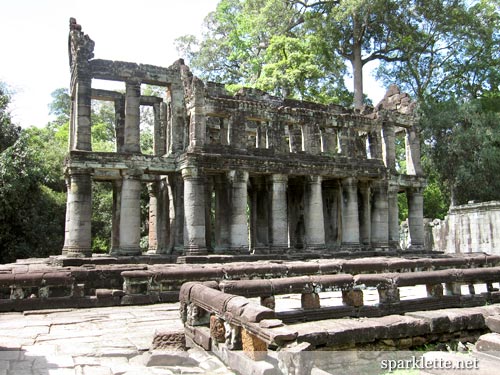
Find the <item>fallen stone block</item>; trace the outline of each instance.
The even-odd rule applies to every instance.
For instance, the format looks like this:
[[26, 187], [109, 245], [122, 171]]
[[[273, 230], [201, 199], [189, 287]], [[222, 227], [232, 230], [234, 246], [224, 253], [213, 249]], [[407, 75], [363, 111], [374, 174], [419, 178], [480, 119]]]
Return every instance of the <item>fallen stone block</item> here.
[[181, 351], [186, 351], [186, 341], [184, 331], [180, 331], [164, 330], [159, 329], [155, 331], [155, 332], [151, 349], [156, 350]]
[[488, 316], [485, 321], [486, 325], [492, 332], [496, 333], [500, 333], [500, 315], [495, 315], [497, 316]]
[[482, 352], [500, 352], [500, 334], [496, 333], [491, 333], [480, 336], [477, 342], [476, 343], [476, 350]]
[[155, 366], [195, 366], [199, 363], [190, 357], [188, 352], [184, 351], [157, 350], [156, 350], [154, 350], [144, 356], [144, 365], [148, 367]]

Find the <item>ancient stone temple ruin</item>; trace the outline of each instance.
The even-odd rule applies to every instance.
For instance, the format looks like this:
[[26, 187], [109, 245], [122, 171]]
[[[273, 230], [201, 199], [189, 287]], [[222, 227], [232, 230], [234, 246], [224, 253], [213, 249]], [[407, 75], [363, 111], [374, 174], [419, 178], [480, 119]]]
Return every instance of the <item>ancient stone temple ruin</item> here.
[[[425, 184], [420, 163], [419, 136], [409, 97], [393, 86], [378, 107], [355, 111], [334, 105], [324, 105], [275, 97], [254, 89], [244, 89], [232, 96], [220, 85], [198, 79], [180, 59], [168, 68], [149, 65], [93, 58], [94, 43], [71, 18], [68, 49], [71, 72], [71, 119], [68, 155], [65, 162], [65, 172], [68, 190], [65, 240], [63, 254], [69, 257], [86, 257], [91, 255], [92, 183], [111, 182], [113, 186], [112, 237], [111, 255], [137, 255], [141, 253], [141, 191], [146, 184], [149, 190], [149, 251], [156, 254], [175, 253], [197, 255], [213, 252], [226, 254], [249, 253], [278, 253], [300, 251], [334, 252], [343, 249], [351, 250], [396, 248], [399, 242], [398, 193], [407, 194], [411, 248], [423, 248], [423, 206], [422, 189]], [[115, 111], [116, 152], [92, 152], [91, 100], [112, 101]], [[152, 106], [154, 115], [154, 155], [141, 154], [140, 140], [141, 106]], [[99, 80], [123, 82], [123, 91], [113, 91], [94, 88], [92, 83]], [[400, 141], [406, 148], [406, 171], [401, 171], [396, 160], [396, 145]], [[141, 89], [146, 85], [160, 86], [165, 94], [161, 97], [141, 95]]]

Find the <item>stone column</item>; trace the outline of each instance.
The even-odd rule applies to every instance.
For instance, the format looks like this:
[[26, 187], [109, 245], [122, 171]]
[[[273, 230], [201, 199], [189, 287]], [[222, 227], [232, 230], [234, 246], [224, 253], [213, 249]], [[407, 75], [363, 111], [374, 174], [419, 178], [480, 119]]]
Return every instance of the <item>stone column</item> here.
[[167, 189], [168, 209], [168, 217], [167, 221], [168, 233], [168, 238], [167, 251], [176, 251], [182, 254], [184, 245], [184, 201], [183, 196], [184, 192], [182, 175], [176, 173], [174, 174], [168, 175], [165, 184], [165, 188]]
[[377, 181], [373, 183], [373, 193], [372, 216], [371, 218], [372, 222], [372, 239], [371, 237], [372, 247], [379, 248], [387, 248], [389, 245], [389, 207], [388, 200], [387, 183], [382, 181]]
[[119, 236], [120, 244], [118, 255], [126, 256], [141, 255], [140, 245], [141, 229], [141, 207], [140, 203], [141, 187], [141, 171], [132, 170], [122, 171], [122, 187], [121, 196], [120, 219], [120, 232]]
[[160, 145], [158, 151], [159, 155], [164, 155], [168, 153], [167, 136], [167, 130], [169, 118], [169, 112], [168, 107], [166, 103], [162, 101], [159, 105], [159, 110], [160, 132]]
[[270, 177], [271, 189], [270, 232], [270, 236], [271, 248], [276, 250], [288, 248], [288, 228], [287, 197], [287, 183], [288, 179], [286, 175], [275, 174]]
[[76, 110], [74, 122], [76, 126], [75, 131], [75, 144], [70, 148], [72, 149], [88, 151], [92, 151], [91, 140], [91, 78], [89, 77], [80, 75], [76, 83], [75, 92], [75, 98], [76, 104], [74, 107]]
[[63, 256], [67, 255], [69, 245], [70, 241], [70, 232], [71, 208], [71, 204], [74, 200], [74, 198], [69, 196], [73, 193], [71, 193], [71, 180], [69, 176], [65, 176], [65, 181], [67, 192], [67, 198], [65, 218], [65, 228], [64, 243], [62, 251]]
[[359, 220], [358, 205], [358, 188], [357, 179], [353, 178], [346, 178], [342, 180], [343, 199], [342, 216], [342, 245], [358, 247], [360, 242]]
[[398, 198], [399, 186], [395, 185], [389, 185], [388, 190], [388, 208], [389, 242], [389, 246], [394, 249], [400, 248], [400, 226], [399, 217]]
[[395, 126], [387, 122], [383, 124], [383, 146], [382, 148], [385, 166], [392, 171], [396, 171], [396, 167], [395, 136]]
[[381, 132], [380, 127], [379, 129], [373, 130], [368, 133], [368, 140], [369, 144], [370, 156], [373, 159], [383, 159], [382, 143], [380, 137], [381, 139]]
[[195, 148], [205, 145], [206, 131], [205, 97], [205, 91], [203, 82], [194, 76], [192, 83], [192, 107], [189, 114], [190, 116], [190, 123], [189, 127], [190, 131], [189, 138], [189, 146]]
[[269, 249], [269, 202], [265, 177], [256, 177], [254, 181], [255, 215], [254, 213], [255, 219], [255, 238], [256, 242], [254, 248], [261, 248]]
[[112, 222], [111, 245], [111, 254], [119, 254], [120, 244], [120, 218], [121, 198], [122, 180], [114, 180], [113, 183], [113, 191]]
[[267, 127], [265, 122], [259, 122], [257, 127], [256, 136], [256, 148], [267, 148]]
[[230, 231], [229, 224], [230, 209], [229, 188], [226, 175], [220, 175], [215, 177], [215, 235], [216, 251], [220, 251], [229, 247], [229, 235]]
[[359, 182], [359, 188], [361, 201], [359, 206], [360, 210], [359, 214], [360, 228], [360, 240], [361, 244], [369, 246], [371, 242], [372, 229], [371, 214], [372, 216], [371, 203], [371, 193], [370, 184], [367, 182]]
[[196, 168], [186, 168], [182, 170], [182, 175], [184, 182], [184, 247], [186, 255], [202, 255], [207, 254], [205, 234], [205, 198], [204, 179], [200, 171]]
[[141, 153], [140, 144], [140, 98], [141, 92], [140, 83], [134, 82], [126, 82], [125, 107], [125, 117], [124, 140], [124, 146], [123, 151], [130, 153]]
[[324, 219], [323, 206], [321, 176], [308, 176], [306, 179], [305, 210], [304, 208], [305, 222], [305, 227], [306, 245], [308, 249], [325, 248], [325, 236]]
[[149, 200], [149, 233], [148, 254], [157, 254], [166, 253], [168, 248], [167, 239], [167, 224], [166, 222], [168, 217], [167, 210], [167, 205], [164, 188], [162, 181], [158, 179], [158, 180], [152, 183], [148, 184]]
[[167, 143], [169, 147], [166, 152], [176, 154], [184, 149], [185, 139], [188, 136], [185, 134], [187, 114], [185, 110], [184, 95], [184, 88], [181, 82], [176, 82], [171, 85], [169, 92], [170, 94], [170, 120], [168, 126], [167, 135], [168, 139]]
[[153, 144], [154, 142], [154, 148], [153, 153], [157, 156], [161, 156], [165, 154], [166, 147], [165, 140], [163, 122], [161, 119], [161, 116], [163, 112], [160, 108], [163, 103], [153, 103], [154, 125], [154, 139]]
[[69, 219], [69, 228], [68, 232], [69, 238], [67, 242], [66, 253], [67, 257], [89, 257], [92, 255], [91, 244], [91, 225], [92, 203], [91, 173], [87, 170], [70, 169], [69, 173], [71, 182], [70, 189], [68, 192], [68, 206], [70, 206]]
[[406, 165], [407, 171], [405, 172], [409, 175], [423, 175], [420, 159], [420, 143], [418, 135], [413, 126], [412, 128], [406, 129], [405, 145], [406, 155]]
[[232, 207], [230, 218], [230, 241], [229, 246], [231, 251], [248, 251], [249, 247], [248, 236], [247, 204], [248, 195], [247, 190], [248, 172], [244, 171], [230, 171], [228, 175], [231, 182], [231, 209]]
[[122, 98], [114, 100], [115, 110], [115, 122], [116, 144], [116, 148], [117, 152], [124, 152], [124, 142], [125, 120], [125, 101], [123, 95]]
[[408, 206], [408, 212], [409, 242], [409, 249], [424, 249], [424, 242], [425, 234], [424, 236], [423, 217], [423, 193], [421, 188], [415, 188], [407, 190]]
[[154, 183], [149, 183], [148, 186], [149, 201], [148, 218], [148, 254], [152, 254], [156, 253], [158, 244], [157, 237], [157, 233], [158, 225], [157, 221], [158, 199], [158, 186]]

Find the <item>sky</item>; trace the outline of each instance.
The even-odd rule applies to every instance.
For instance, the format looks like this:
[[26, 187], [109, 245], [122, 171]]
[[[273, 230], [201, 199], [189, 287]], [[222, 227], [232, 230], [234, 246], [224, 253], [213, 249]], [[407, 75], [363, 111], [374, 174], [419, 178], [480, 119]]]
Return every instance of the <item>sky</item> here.
[[[95, 43], [94, 54], [96, 58], [149, 64], [167, 67], [179, 58], [173, 42], [177, 37], [188, 34], [200, 35], [203, 20], [208, 13], [214, 10], [219, 0], [0, 0], [0, 80], [8, 85], [13, 92], [10, 110], [14, 123], [26, 127], [33, 126], [45, 126], [50, 119], [48, 105], [52, 100], [51, 93], [58, 88], [69, 86], [70, 77], [67, 46], [69, 18], [73, 16]], [[381, 88], [365, 73], [365, 90], [374, 103], [378, 103], [385, 91]]]

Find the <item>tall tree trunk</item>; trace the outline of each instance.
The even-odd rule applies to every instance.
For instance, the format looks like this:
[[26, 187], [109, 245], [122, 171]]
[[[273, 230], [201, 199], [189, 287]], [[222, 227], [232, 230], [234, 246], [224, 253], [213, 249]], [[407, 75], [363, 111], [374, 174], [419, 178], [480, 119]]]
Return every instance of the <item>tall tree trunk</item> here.
[[353, 71], [354, 91], [354, 107], [359, 110], [363, 105], [363, 73], [362, 71], [363, 67], [363, 63], [361, 53], [361, 44], [355, 43], [353, 46], [353, 52], [351, 62], [352, 67]]

